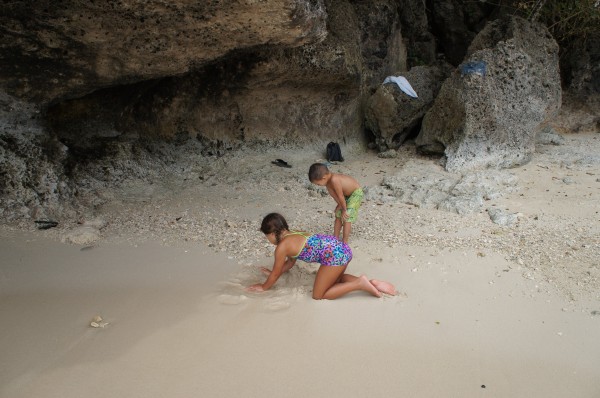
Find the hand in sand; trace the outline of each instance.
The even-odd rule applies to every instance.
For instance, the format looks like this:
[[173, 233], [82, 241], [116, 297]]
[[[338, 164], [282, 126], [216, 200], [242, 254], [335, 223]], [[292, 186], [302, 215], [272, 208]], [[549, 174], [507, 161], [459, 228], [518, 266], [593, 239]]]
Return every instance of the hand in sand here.
[[250, 286], [249, 286], [244, 290], [251, 292], [264, 292], [264, 290], [262, 284], [255, 284]]

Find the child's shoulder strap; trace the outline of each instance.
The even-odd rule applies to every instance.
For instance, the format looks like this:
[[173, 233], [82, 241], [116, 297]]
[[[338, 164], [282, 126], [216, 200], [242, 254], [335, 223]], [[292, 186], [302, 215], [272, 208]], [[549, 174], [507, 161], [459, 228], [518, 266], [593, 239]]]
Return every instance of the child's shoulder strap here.
[[310, 237], [311, 235], [312, 234], [302, 231], [289, 231], [291, 232], [287, 235], [300, 235], [306, 238]]
[[290, 231], [290, 234], [287, 235], [299, 235], [304, 237], [305, 238], [305, 242], [298, 252], [295, 256], [292, 256], [293, 259], [298, 258], [305, 246], [308, 239], [311, 235], [309, 233], [301, 231]]

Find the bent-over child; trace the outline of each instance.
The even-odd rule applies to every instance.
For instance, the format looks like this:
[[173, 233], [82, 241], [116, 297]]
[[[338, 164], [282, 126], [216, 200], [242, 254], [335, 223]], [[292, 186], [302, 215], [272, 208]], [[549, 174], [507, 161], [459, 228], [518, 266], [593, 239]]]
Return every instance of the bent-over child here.
[[358, 211], [362, 202], [364, 194], [357, 180], [350, 176], [342, 174], [330, 172], [326, 165], [321, 163], [315, 163], [310, 166], [308, 175], [311, 183], [320, 186], [325, 186], [330, 194], [336, 202], [334, 228], [334, 236], [339, 239], [340, 230], [342, 230], [342, 242], [348, 243], [353, 223], [357, 220]]
[[353, 291], [361, 290], [380, 298], [382, 293], [393, 295], [397, 294], [395, 287], [388, 282], [374, 279], [369, 280], [365, 275], [358, 277], [344, 273], [352, 257], [352, 252], [349, 246], [332, 236], [290, 230], [284, 217], [277, 213], [270, 213], [262, 220], [261, 229], [270, 243], [275, 245], [275, 257], [272, 271], [266, 268], [262, 269], [268, 276], [264, 283], [249, 286], [246, 290], [260, 292], [265, 291], [272, 287], [283, 273], [289, 271], [295, 264], [298, 259], [306, 262], [319, 263], [320, 265], [315, 278], [312, 295], [313, 299], [335, 299]]

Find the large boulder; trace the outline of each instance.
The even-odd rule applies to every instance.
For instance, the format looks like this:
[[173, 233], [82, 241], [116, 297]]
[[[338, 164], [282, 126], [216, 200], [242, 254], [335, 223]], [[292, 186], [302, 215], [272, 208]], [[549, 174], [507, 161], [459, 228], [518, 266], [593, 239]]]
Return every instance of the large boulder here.
[[444, 65], [438, 66], [418, 66], [403, 74], [418, 95], [418, 98], [414, 98], [401, 91], [397, 84], [393, 83], [381, 84], [367, 101], [365, 112], [365, 127], [372, 133], [375, 138], [374, 142], [379, 150], [395, 149], [403, 143], [414, 130], [418, 128], [423, 117], [433, 102], [440, 89], [442, 83], [449, 73], [449, 69]]
[[489, 167], [506, 168], [523, 164], [529, 161], [535, 148], [535, 134], [540, 125], [558, 112], [561, 102], [561, 90], [558, 61], [558, 45], [544, 26], [516, 17], [508, 17], [488, 24], [475, 39], [470, 47], [465, 62], [445, 81], [433, 106], [424, 117], [421, 131], [416, 141], [417, 149], [422, 153], [446, 155], [446, 170], [457, 171]]

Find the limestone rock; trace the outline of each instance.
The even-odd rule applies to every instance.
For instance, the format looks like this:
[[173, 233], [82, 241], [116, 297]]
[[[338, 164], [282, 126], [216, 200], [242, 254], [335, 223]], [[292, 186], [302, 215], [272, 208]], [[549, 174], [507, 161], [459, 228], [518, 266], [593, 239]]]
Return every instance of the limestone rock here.
[[561, 102], [561, 90], [558, 63], [558, 45], [542, 25], [534, 24], [517, 17], [511, 17], [490, 23], [476, 38], [469, 49], [468, 62], [485, 62], [486, 74], [469, 73], [463, 75], [457, 70], [445, 81], [433, 106], [424, 117], [421, 131], [416, 141], [419, 152], [445, 154], [447, 158], [446, 167], [447, 171], [461, 171], [487, 167], [506, 168], [528, 163], [535, 148], [535, 136], [540, 124], [557, 113]]
[[185, 73], [195, 67], [222, 57], [230, 52], [268, 45], [293, 47], [322, 40], [326, 35], [326, 13], [322, 0], [229, 1], [225, 2], [176, 0], [167, 2], [154, 0], [139, 2], [85, 2], [68, 0], [59, 2], [45, 1], [18, 1], [4, 2], [0, 7], [0, 23], [4, 28], [0, 44], [3, 54], [3, 63], [0, 69], [0, 80], [9, 92], [19, 97], [42, 102], [81, 95], [99, 88]]
[[511, 213], [507, 213], [507, 212], [501, 209], [493, 208], [488, 208], [487, 211], [490, 218], [494, 223], [503, 226], [510, 226], [516, 222], [518, 218], [518, 214]]
[[70, 243], [78, 245], [88, 245], [95, 242], [101, 238], [99, 231], [95, 228], [87, 226], [82, 226], [73, 229], [65, 234], [61, 237], [61, 241], [65, 243]]
[[[62, 214], [62, 209], [68, 205], [75, 189], [67, 184], [64, 178], [64, 162], [68, 155], [68, 150], [62, 143], [45, 133], [38, 108], [8, 95], [0, 90], [0, 216], [9, 222], [15, 219], [32, 217], [37, 218], [57, 217]], [[52, 211], [45, 211], [49, 206]]]
[[406, 78], [417, 93], [419, 98], [413, 98], [402, 92], [396, 84], [390, 84], [380, 85], [375, 92], [367, 101], [365, 112], [365, 126], [373, 133], [377, 147], [381, 151], [399, 147], [419, 125], [421, 120], [433, 102], [440, 88], [442, 82], [447, 74], [447, 66], [418, 66], [402, 74]]

